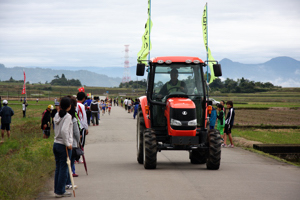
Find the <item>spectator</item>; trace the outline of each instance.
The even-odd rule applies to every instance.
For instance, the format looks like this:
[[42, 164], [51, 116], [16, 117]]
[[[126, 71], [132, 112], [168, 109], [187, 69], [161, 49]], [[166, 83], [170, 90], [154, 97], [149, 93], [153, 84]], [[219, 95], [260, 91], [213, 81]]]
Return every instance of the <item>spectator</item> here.
[[6, 106], [8, 105], [8, 101], [7, 100], [3, 100], [3, 107], [1, 110], [0, 108], [1, 125], [1, 132], [2, 138], [1, 143], [5, 142], [4, 141], [4, 133], [5, 129], [7, 132], [7, 136], [9, 139], [10, 135], [10, 130], [11, 116], [15, 115], [14, 114], [14, 112], [10, 107]]
[[127, 104], [128, 100], [127, 97], [126, 97], [123, 103], [124, 103], [125, 108], [125, 112], [127, 109]]
[[27, 117], [26, 116], [26, 109], [28, 105], [27, 101], [24, 101], [22, 104], [23, 118]]
[[84, 147], [85, 142], [85, 138], [87, 134], [88, 136], [88, 129], [87, 118], [85, 110], [85, 105], [84, 107], [83, 103], [85, 100], [86, 96], [84, 92], [78, 92], [77, 95], [77, 106], [76, 111], [78, 115], [79, 120], [81, 125], [82, 130], [81, 134], [81, 146]]
[[[217, 107], [218, 112], [217, 117], [218, 121], [217, 124], [217, 128], [219, 131], [222, 139], [223, 141], [224, 135], [225, 119], [225, 115], [223, 110], [223, 106], [220, 104], [218, 104]], [[224, 144], [221, 145], [224, 146]]]
[[225, 131], [224, 138], [224, 147], [226, 147], [226, 143], [227, 135], [228, 135], [231, 145], [228, 145], [228, 147], [234, 148], [233, 141], [231, 133], [231, 129], [233, 128], [235, 113], [233, 106], [233, 102], [231, 101], [227, 101], [226, 105], [229, 110], [228, 111], [228, 112], [225, 123], [225, 129], [224, 133]]
[[89, 108], [92, 102], [92, 100], [90, 96], [87, 96], [87, 99], [84, 103], [85, 106], [86, 104]]
[[127, 103], [127, 108], [129, 114], [131, 112], [131, 108], [132, 102], [131, 98], [128, 98]]
[[53, 151], [55, 158], [56, 164], [54, 184], [54, 193], [57, 198], [62, 197], [70, 197], [72, 193], [65, 191], [67, 181], [68, 167], [66, 162], [67, 156], [67, 150], [69, 155], [71, 155], [72, 146], [73, 142], [73, 127], [72, 116], [68, 112], [71, 108], [71, 102], [69, 97], [63, 97], [60, 102], [60, 108], [59, 112], [55, 115], [54, 119], [55, 127], [55, 135], [54, 140]]
[[[71, 155], [69, 154], [71, 162], [71, 166], [73, 173], [74, 178], [79, 176], [75, 173], [75, 164], [74, 166], [75, 161], [75, 157], [73, 153], [78, 146], [78, 145], [80, 138], [80, 132], [77, 119], [76, 116], [76, 112], [77, 102], [75, 98], [73, 97], [69, 97], [71, 101], [71, 109], [67, 112], [72, 116], [73, 128], [73, 140], [72, 149], [72, 153]], [[72, 189], [73, 186], [72, 186], [70, 178], [69, 173], [67, 173], [68, 178], [67, 179], [66, 189]], [[75, 190], [77, 187], [75, 184], [74, 186]]]
[[94, 127], [96, 123], [97, 127], [99, 125], [98, 114], [100, 113], [99, 104], [96, 100], [95, 98], [94, 100], [91, 104], [90, 111], [91, 109], [92, 121]]
[[123, 106], [123, 100], [121, 96], [121, 102], [120, 100], [121, 106], [122, 108]]
[[55, 103], [55, 108], [52, 110], [51, 115], [53, 127], [53, 131], [55, 128], [55, 127], [54, 120], [53, 122], [55, 116], [58, 111], [59, 113], [59, 103], [57, 100]]
[[135, 99], [134, 106], [134, 111], [133, 118], [135, 119], [136, 116], [138, 112], [139, 103], [139, 99]]
[[220, 103], [223, 107], [224, 115], [225, 117], [226, 115], [225, 102], [224, 100], [221, 100]]
[[217, 117], [217, 113], [215, 108], [211, 105], [212, 108], [209, 120], [210, 122], [210, 129], [214, 129]]
[[51, 121], [50, 123], [51, 115], [51, 110], [53, 110], [53, 106], [52, 105], [48, 105], [47, 109], [43, 112], [42, 117], [41, 124], [41, 128], [43, 131], [43, 138], [47, 139], [48, 137], [49, 139], [50, 133], [50, 125]]

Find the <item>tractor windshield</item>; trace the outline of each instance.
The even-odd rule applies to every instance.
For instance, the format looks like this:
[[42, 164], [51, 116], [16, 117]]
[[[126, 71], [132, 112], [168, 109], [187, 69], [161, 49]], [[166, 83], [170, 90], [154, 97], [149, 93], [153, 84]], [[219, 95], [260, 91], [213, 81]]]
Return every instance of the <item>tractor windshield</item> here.
[[[172, 95], [185, 97], [187, 96], [189, 98], [196, 104], [197, 126], [204, 126], [204, 112], [203, 107], [205, 99], [204, 100], [205, 95], [202, 77], [202, 69], [200, 64], [173, 63], [171, 64], [159, 64], [155, 65], [153, 69], [154, 77], [154, 82], [152, 94], [152, 100], [159, 102], [166, 102], [166, 99]], [[164, 107], [161, 105], [152, 105], [152, 122], [153, 126], [160, 126], [165, 127], [166, 123], [166, 119], [163, 115], [164, 111]]]
[[204, 96], [203, 85], [201, 73], [201, 66], [198, 64], [175, 63], [170, 65], [164, 64], [160, 65], [156, 65], [154, 75], [155, 73], [154, 79], [153, 96], [153, 100], [163, 101], [163, 98], [169, 95], [174, 94], [178, 94], [178, 95], [182, 94], [187, 95], [191, 98], [198, 96]]

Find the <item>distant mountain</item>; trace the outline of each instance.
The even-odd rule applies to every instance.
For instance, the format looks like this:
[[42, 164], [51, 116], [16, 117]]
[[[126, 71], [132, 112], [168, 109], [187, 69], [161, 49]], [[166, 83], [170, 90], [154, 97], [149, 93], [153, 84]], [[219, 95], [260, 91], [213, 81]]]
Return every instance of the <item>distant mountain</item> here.
[[[2, 64], [0, 64], [0, 80], [8, 80], [11, 76], [16, 80], [22, 80], [23, 76], [22, 72], [25, 68], [27, 80], [33, 83], [49, 81], [50, 82], [56, 74], [60, 76], [63, 72], [68, 79], [79, 79], [83, 85], [92, 86], [112, 87], [119, 86], [124, 73], [124, 67], [42, 67], [44, 68], [30, 66], [23, 68], [21, 67], [7, 68]], [[220, 62], [223, 74], [222, 79], [230, 78], [236, 80], [243, 77], [251, 81], [270, 82], [277, 86], [288, 87], [300, 87], [300, 62], [290, 57], [276, 57], [264, 63], [258, 64], [245, 64], [233, 61], [224, 57]], [[138, 77], [135, 75], [136, 71], [136, 66], [131, 66], [129, 69], [131, 80], [140, 80], [146, 78], [146, 74], [144, 77]]]
[[300, 87], [300, 62], [292, 58], [288, 57], [276, 57], [264, 63], [258, 64], [243, 64], [238, 62], [234, 62], [226, 58], [221, 60], [220, 63], [222, 67], [222, 71], [223, 75], [222, 78], [226, 78], [237, 79], [243, 77], [247, 79], [252, 81], [269, 82], [273, 83], [274, 85], [286, 87]]
[[79, 79], [83, 85], [90, 86], [113, 87], [118, 87], [121, 81], [121, 78], [117, 78], [109, 77], [106, 75], [93, 72], [85, 70], [69, 71], [71, 70], [59, 70], [44, 68], [29, 68], [19, 67], [7, 68], [2, 64], [0, 64], [0, 80], [7, 80], [11, 77], [16, 80], [23, 80], [23, 70], [25, 70], [26, 76], [26, 82], [35, 83], [41, 82], [42, 83], [49, 82], [55, 78], [53, 77], [59, 74], [60, 78], [63, 73], [67, 79]]

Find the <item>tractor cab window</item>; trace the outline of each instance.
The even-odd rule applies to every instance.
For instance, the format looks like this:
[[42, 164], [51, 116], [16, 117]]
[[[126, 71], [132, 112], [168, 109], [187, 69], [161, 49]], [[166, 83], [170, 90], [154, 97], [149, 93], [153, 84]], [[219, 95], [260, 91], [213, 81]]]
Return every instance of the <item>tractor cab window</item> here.
[[[196, 106], [197, 118], [197, 125], [200, 126], [202, 125], [203, 111], [202, 106], [204, 97], [203, 84], [201, 73], [201, 65], [197, 64], [174, 63], [170, 64], [157, 64], [154, 68], [154, 82], [152, 94], [152, 100], [159, 102], [166, 102], [166, 100], [170, 95], [185, 96], [187, 95], [194, 102]], [[153, 126], [158, 126], [165, 127], [167, 123], [164, 114], [164, 107], [160, 105], [152, 105], [153, 122], [152, 120]]]
[[195, 96], [204, 95], [203, 90], [201, 73], [200, 69], [200, 65], [190, 64], [174, 64], [170, 65], [164, 64], [166, 65], [158, 65], [155, 67], [154, 78], [153, 96], [153, 100], [160, 101], [164, 101], [168, 95], [175, 94], [182, 95], [188, 95], [191, 99]]

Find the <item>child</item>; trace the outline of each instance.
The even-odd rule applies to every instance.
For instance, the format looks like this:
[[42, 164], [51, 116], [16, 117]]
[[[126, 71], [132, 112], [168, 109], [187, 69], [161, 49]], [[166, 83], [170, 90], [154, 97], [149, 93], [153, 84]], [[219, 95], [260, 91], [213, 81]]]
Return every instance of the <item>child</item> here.
[[233, 128], [234, 120], [235, 112], [233, 106], [233, 102], [231, 101], [227, 101], [226, 105], [228, 109], [228, 113], [226, 119], [225, 126], [224, 143], [224, 147], [226, 147], [226, 143], [227, 135], [228, 135], [231, 145], [229, 145], [227, 146], [232, 148], [234, 147], [231, 132], [232, 126]]
[[56, 165], [55, 173], [54, 188], [55, 195], [57, 198], [71, 196], [71, 193], [65, 191], [65, 187], [67, 182], [68, 166], [66, 162], [67, 156], [66, 150], [68, 150], [69, 156], [71, 153], [73, 141], [73, 127], [72, 116], [68, 112], [71, 108], [71, 100], [67, 97], [63, 97], [60, 102], [60, 111], [56, 114], [54, 118], [55, 128], [55, 135], [54, 139], [53, 152], [55, 157]]
[[[223, 141], [224, 133], [225, 121], [225, 117], [223, 109], [223, 106], [220, 104], [218, 104], [217, 107], [218, 114], [217, 115], [218, 122], [217, 123], [217, 128], [219, 131], [222, 139]], [[224, 144], [221, 145], [224, 146]]]
[[212, 108], [209, 120], [210, 122], [210, 129], [214, 129], [215, 123], [216, 123], [217, 115], [216, 109], [212, 106]]
[[108, 114], [110, 115], [112, 105], [111, 101], [113, 100], [109, 100], [108, 103]]

